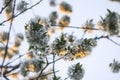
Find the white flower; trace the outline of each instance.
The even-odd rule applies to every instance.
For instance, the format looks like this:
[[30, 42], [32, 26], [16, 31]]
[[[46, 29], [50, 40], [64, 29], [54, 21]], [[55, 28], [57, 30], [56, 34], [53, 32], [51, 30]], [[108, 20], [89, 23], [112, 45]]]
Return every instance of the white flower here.
[[46, 18], [41, 19], [43, 18], [39, 19], [33, 19], [29, 22], [30, 23], [25, 26], [26, 32], [25, 32], [28, 43], [32, 46], [35, 46], [39, 51], [44, 53], [48, 52], [49, 48], [48, 50], [48, 45], [49, 37], [47, 33], [48, 32], [48, 28], [47, 24], [48, 26], [46, 19]]
[[76, 80], [81, 80], [83, 78], [85, 70], [84, 72], [84, 69], [81, 67], [83, 66], [79, 63], [76, 64], [68, 68], [68, 74], [71, 79]]
[[46, 27], [50, 24], [49, 23], [47, 18], [42, 18], [39, 20], [39, 24], [45, 27]]
[[28, 76], [26, 75], [30, 72], [40, 72], [43, 66], [44, 62], [42, 60], [35, 58], [31, 58], [33, 59], [26, 60], [21, 66], [21, 70], [20, 70], [22, 75], [24, 76]]
[[112, 72], [116, 73], [120, 72], [120, 62], [119, 64], [117, 60], [116, 62], [114, 58], [113, 63], [110, 63], [109, 65], [112, 71]]

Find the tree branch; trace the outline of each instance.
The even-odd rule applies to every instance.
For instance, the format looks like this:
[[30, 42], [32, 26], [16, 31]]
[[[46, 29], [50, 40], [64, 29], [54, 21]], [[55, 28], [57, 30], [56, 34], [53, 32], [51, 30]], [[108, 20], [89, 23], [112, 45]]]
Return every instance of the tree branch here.
[[[10, 36], [12, 26], [13, 22], [13, 20], [10, 24], [9, 30], [8, 33], [7, 43], [5, 48], [5, 52], [4, 57], [2, 63], [2, 67], [4, 64], [5, 60], [8, 53], [8, 47]], [[12, 16], [14, 16], [14, 13], [16, 4], [16, 0], [14, 0], [13, 12], [11, 13], [13, 13]], [[1, 66], [1, 70], [2, 72], [2, 68]]]
[[12, 0], [9, 0], [9, 1], [5, 6], [1, 8], [0, 13], [1, 14], [5, 8], [9, 5]]
[[[115, 44], [119, 46], [120, 46], [120, 44], [111, 39], [109, 35], [104, 36], [96, 37], [94, 38], [95, 40], [104, 38], [109, 40]], [[119, 37], [118, 35], [117, 37]]]
[[53, 54], [53, 70], [54, 78], [56, 76], [55, 73], [55, 54]]
[[10, 62], [9, 62], [4, 66], [6, 66], [12, 63], [20, 58], [24, 56], [25, 55], [20, 55], [20, 56], [16, 58]]
[[30, 7], [23, 11], [22, 11], [19, 13], [15, 15], [4, 21], [0, 23], [0, 25], [1, 25], [6, 22], [9, 21], [9, 20], [17, 17], [23, 13], [29, 10], [30, 9], [31, 9], [37, 5], [44, 0], [41, 0], [39, 1]]
[[101, 29], [93, 28], [85, 27], [73, 26], [69, 26], [57, 25], [51, 25], [51, 27], [60, 27], [71, 28], [82, 29], [95, 30], [99, 30]]

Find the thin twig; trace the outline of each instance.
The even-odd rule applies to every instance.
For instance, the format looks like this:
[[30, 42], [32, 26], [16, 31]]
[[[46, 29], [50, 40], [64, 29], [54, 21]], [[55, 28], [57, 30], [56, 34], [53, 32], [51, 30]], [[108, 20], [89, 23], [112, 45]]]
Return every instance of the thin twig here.
[[[4, 64], [5, 60], [8, 53], [8, 47], [10, 36], [12, 26], [13, 22], [13, 20], [10, 24], [9, 31], [8, 32], [8, 36], [7, 43], [5, 48], [5, 52], [4, 57], [2, 63], [2, 67]], [[12, 16], [14, 16], [14, 13], [16, 4], [16, 0], [14, 0], [13, 12], [11, 13], [13, 13]], [[2, 68], [1, 66], [1, 70], [2, 72]]]
[[54, 78], [56, 76], [55, 73], [55, 54], [53, 54], [53, 72]]
[[8, 8], [8, 6], [12, 0], [9, 0], [9, 1], [5, 6], [1, 8], [0, 13], [0, 15], [7, 6]]
[[94, 39], [96, 40], [104, 38], [108, 38], [108, 35], [104, 36], [103, 35], [99, 37], [95, 37]]
[[63, 80], [66, 80], [70, 77], [67, 77]]
[[120, 38], [120, 35], [116, 36]]
[[46, 61], [47, 61], [45, 66], [41, 71], [37, 78], [35, 79], [38, 80], [40, 78], [43, 72], [49, 65], [49, 63], [47, 58], [46, 56]]
[[[40, 77], [44, 77], [44, 76], [50, 75], [50, 74], [53, 74], [53, 72], [49, 72], [49, 73], [41, 75]], [[36, 77], [33, 78], [30, 78], [29, 80], [33, 80], [36, 79]], [[55, 73], [59, 72], [59, 70], [55, 71]], [[38, 78], [38, 77], [37, 77]]]
[[13, 67], [12, 68], [11, 70], [7, 71], [3, 74], [3, 77], [7, 80], [9, 80], [6, 75], [7, 74], [8, 74], [17, 69], [20, 67], [20, 64], [17, 65]]
[[94, 38], [95, 40], [104, 38], [109, 40], [115, 44], [119, 46], [120, 46], [120, 44], [111, 39], [109, 35], [104, 36], [96, 37]]
[[53, 61], [48, 63], [51, 64], [58, 61], [64, 58], [64, 56], [59, 58], [55, 60], [54, 61], [53, 63]]
[[85, 30], [81, 38], [81, 39], [84, 38], [85, 34], [87, 33], [88, 29], [85, 29]]
[[[54, 73], [52, 72], [50, 72], [41, 76], [46, 76]], [[60, 71], [58, 70], [56, 71], [55, 72], [55, 73]]]
[[99, 30], [101, 29], [93, 28], [85, 27], [73, 26], [69, 26], [57, 25], [51, 25], [51, 27], [60, 27], [71, 28], [82, 29], [95, 30]]
[[19, 56], [10, 62], [9, 62], [4, 66], [6, 66], [12, 63], [20, 58], [24, 56], [25, 55], [19, 55]]
[[119, 46], [120, 46], [120, 44], [116, 42], [110, 38], [108, 38], [110, 37], [106, 38], [115, 44]]
[[6, 75], [3, 75], [3, 77], [7, 80], [9, 80]]
[[42, 75], [43, 71], [51, 64], [56, 62], [57, 61], [61, 59], [60, 57], [59, 59], [52, 61], [54, 62], [48, 62], [47, 56], [46, 58], [46, 62], [47, 60], [45, 67], [43, 68], [38, 76], [38, 77], [32, 79], [39, 80], [40, 77], [54, 73], [52, 74], [55, 74], [57, 72], [59, 71], [54, 71], [51, 73], [47, 73], [49, 74]]
[[6, 68], [13, 68], [15, 66], [0, 66], [1, 69], [1, 67]]
[[20, 64], [15, 65], [11, 70], [10, 70], [5, 73], [5, 75], [8, 74], [17, 69], [20, 67]]
[[9, 20], [17, 17], [23, 13], [31, 9], [37, 5], [44, 0], [41, 0], [39, 1], [30, 7], [23, 11], [22, 11], [19, 13], [13, 16], [6, 20], [1, 22], [0, 25], [1, 25], [6, 22], [9, 21]]

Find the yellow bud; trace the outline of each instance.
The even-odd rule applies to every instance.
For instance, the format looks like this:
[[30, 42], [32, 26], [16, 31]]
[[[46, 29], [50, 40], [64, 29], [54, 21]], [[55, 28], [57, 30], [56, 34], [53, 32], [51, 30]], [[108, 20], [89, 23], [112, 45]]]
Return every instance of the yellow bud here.
[[[5, 15], [6, 19], [8, 19], [12, 17], [12, 12], [7, 12], [6, 10]], [[13, 18], [8, 21], [9, 22], [11, 23], [13, 20]]]
[[19, 74], [17, 73], [12, 73], [8, 75], [12, 78], [16, 78], [16, 80], [19, 76]]
[[35, 70], [35, 66], [32, 64], [31, 63], [28, 67], [28, 70], [34, 72]]
[[61, 56], [65, 55], [67, 52], [66, 50], [61, 50], [59, 54]]

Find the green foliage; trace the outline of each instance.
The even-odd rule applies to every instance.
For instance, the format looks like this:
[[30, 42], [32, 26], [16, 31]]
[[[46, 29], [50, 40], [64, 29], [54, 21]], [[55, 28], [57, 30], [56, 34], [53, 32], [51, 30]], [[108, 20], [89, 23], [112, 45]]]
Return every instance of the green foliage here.
[[30, 45], [28, 50], [34, 49], [34, 46], [31, 45], [31, 47]]
[[67, 42], [65, 38], [66, 34], [64, 34], [62, 33], [60, 37], [61, 38], [58, 38], [53, 41], [52, 48], [54, 52], [54, 53], [59, 54], [60, 51], [62, 50], [66, 50]]
[[30, 27], [31, 30], [36, 31], [37, 31], [42, 27], [44, 26], [38, 23], [39, 21], [38, 19], [36, 23], [36, 19], [35, 22], [32, 18], [30, 22], [29, 20], [29, 24], [26, 24], [25, 29], [30, 29], [27, 27], [31, 26]]

